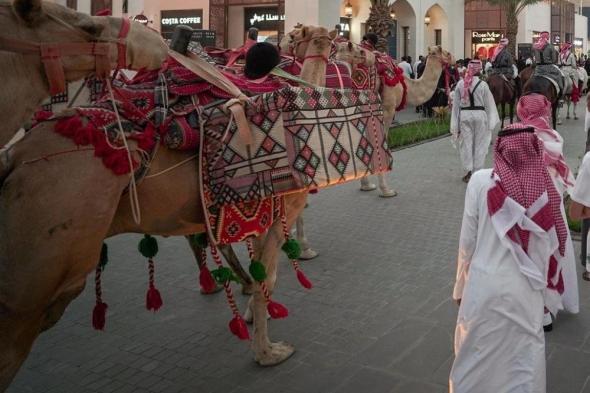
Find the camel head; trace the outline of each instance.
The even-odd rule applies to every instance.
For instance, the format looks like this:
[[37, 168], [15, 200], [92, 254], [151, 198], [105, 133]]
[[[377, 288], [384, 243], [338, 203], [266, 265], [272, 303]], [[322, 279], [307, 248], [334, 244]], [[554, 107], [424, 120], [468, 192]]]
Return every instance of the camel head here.
[[354, 68], [359, 64], [363, 64], [369, 67], [373, 66], [376, 61], [375, 55], [371, 51], [354, 44], [349, 41], [347, 42], [340, 42], [335, 44], [336, 53], [335, 56], [336, 60], [343, 61], [349, 64]]
[[287, 34], [281, 43], [281, 50], [291, 54], [302, 61], [306, 56], [315, 55], [322, 55], [328, 57], [331, 47], [331, 43], [337, 36], [337, 30], [329, 31], [325, 28], [321, 27], [297, 25], [292, 31]]
[[455, 61], [453, 55], [451, 54], [447, 51], [441, 48], [441, 46], [432, 46], [428, 48], [428, 57], [430, 58], [434, 58], [438, 59], [441, 63], [442, 64], [454, 64]]
[[[154, 31], [136, 22], [130, 22], [128, 32], [125, 39], [118, 39], [124, 25], [124, 19], [105, 16], [93, 17], [56, 4], [39, 0], [13, 0], [11, 11], [9, 3], [0, 1], [0, 26], [2, 26], [2, 34], [11, 38], [39, 44], [56, 43], [54, 44], [75, 43], [79, 44], [87, 42], [106, 43], [109, 49], [105, 49], [109, 56], [111, 70], [119, 66], [131, 69], [158, 69], [166, 58], [168, 49], [161, 37]], [[72, 54], [62, 55], [60, 60], [67, 80], [79, 79], [93, 73], [97, 68], [97, 57], [92, 54]], [[34, 61], [41, 63], [40, 56]]]

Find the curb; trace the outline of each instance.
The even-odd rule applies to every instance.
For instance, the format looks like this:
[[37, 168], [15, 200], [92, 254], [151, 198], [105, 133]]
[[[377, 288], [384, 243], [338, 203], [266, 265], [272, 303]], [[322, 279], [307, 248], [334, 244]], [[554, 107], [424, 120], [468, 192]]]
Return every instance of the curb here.
[[390, 149], [390, 151], [395, 152], [415, 147], [424, 144], [446, 138], [450, 136], [452, 136], [451, 135], [450, 131], [447, 131], [447, 133], [431, 138], [420, 141], [410, 144]]

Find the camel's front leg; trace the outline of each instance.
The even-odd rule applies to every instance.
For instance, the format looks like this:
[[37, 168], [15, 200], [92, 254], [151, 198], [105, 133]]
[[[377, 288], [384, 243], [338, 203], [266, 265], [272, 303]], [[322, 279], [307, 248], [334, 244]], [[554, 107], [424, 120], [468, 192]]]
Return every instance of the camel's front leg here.
[[386, 178], [384, 174], [378, 174], [379, 187], [381, 192], [382, 193], [378, 196], [385, 198], [394, 197], [398, 195], [396, 191], [389, 186]]
[[[284, 361], [292, 355], [295, 349], [292, 345], [282, 342], [273, 343], [269, 340], [268, 333], [267, 308], [267, 302], [262, 292], [259, 290], [255, 292], [251, 301], [251, 307], [254, 317], [254, 336], [253, 347], [255, 354], [255, 359], [261, 366], [270, 366], [278, 364]], [[276, 284], [278, 255], [281, 247], [284, 242], [284, 235], [281, 222], [277, 220], [269, 230], [264, 241], [262, 248], [256, 247], [255, 259], [261, 256], [261, 260], [265, 266], [267, 275], [266, 284], [269, 292], [271, 295]], [[307, 193], [285, 196], [287, 227], [290, 228], [301, 213], [306, 203]]]

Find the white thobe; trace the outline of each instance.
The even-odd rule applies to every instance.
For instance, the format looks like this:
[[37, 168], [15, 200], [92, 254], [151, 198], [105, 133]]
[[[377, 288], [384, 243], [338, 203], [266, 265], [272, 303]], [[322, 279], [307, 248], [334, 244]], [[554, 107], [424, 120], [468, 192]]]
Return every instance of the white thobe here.
[[[590, 207], [590, 152], [585, 154], [576, 179], [576, 183], [573, 191], [571, 194], [571, 199], [583, 205]], [[587, 247], [586, 270], [590, 272], [590, 263], [588, 263], [590, 251], [590, 247]], [[590, 246], [590, 236], [587, 237], [587, 246]], [[587, 123], [586, 128], [587, 130], [589, 117], [587, 113]]]
[[[468, 184], [460, 240], [457, 275], [453, 298], [462, 300], [459, 310], [455, 335], [455, 357], [450, 376], [450, 393], [545, 393], [545, 340], [542, 326], [544, 301], [542, 284], [537, 290], [519, 268], [517, 260], [506, 245], [507, 238], [502, 240], [494, 228], [487, 206], [487, 192], [494, 184], [491, 168], [475, 172]], [[539, 227], [539, 244], [544, 244], [542, 231]], [[526, 221], [526, 216], [522, 215], [520, 219]], [[529, 220], [528, 225], [536, 226]]]
[[474, 92], [475, 87], [480, 80], [479, 77], [474, 77], [472, 83], [471, 89], [474, 97], [474, 105], [484, 107], [486, 110], [461, 110], [461, 107], [468, 107], [470, 103], [469, 99], [463, 100], [462, 95], [464, 80], [459, 81], [455, 89], [453, 96], [453, 107], [450, 130], [454, 137], [458, 142], [461, 160], [464, 170], [474, 172], [483, 168], [485, 160], [489, 147], [493, 131], [500, 123], [496, 105], [493, 97], [486, 82], [482, 81]]

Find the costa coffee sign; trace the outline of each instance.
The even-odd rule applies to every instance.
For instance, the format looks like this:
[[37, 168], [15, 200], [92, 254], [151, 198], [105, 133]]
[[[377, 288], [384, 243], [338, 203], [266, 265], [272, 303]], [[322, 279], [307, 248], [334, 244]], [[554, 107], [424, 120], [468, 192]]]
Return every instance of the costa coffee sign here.
[[502, 32], [498, 31], [472, 31], [472, 43], [476, 44], [480, 43], [481, 44], [494, 44], [498, 43], [502, 37]]
[[185, 25], [195, 29], [203, 29], [203, 9], [192, 9], [190, 10], [162, 10], [160, 22], [162, 35], [167, 38], [171, 37], [176, 26], [181, 25]]

